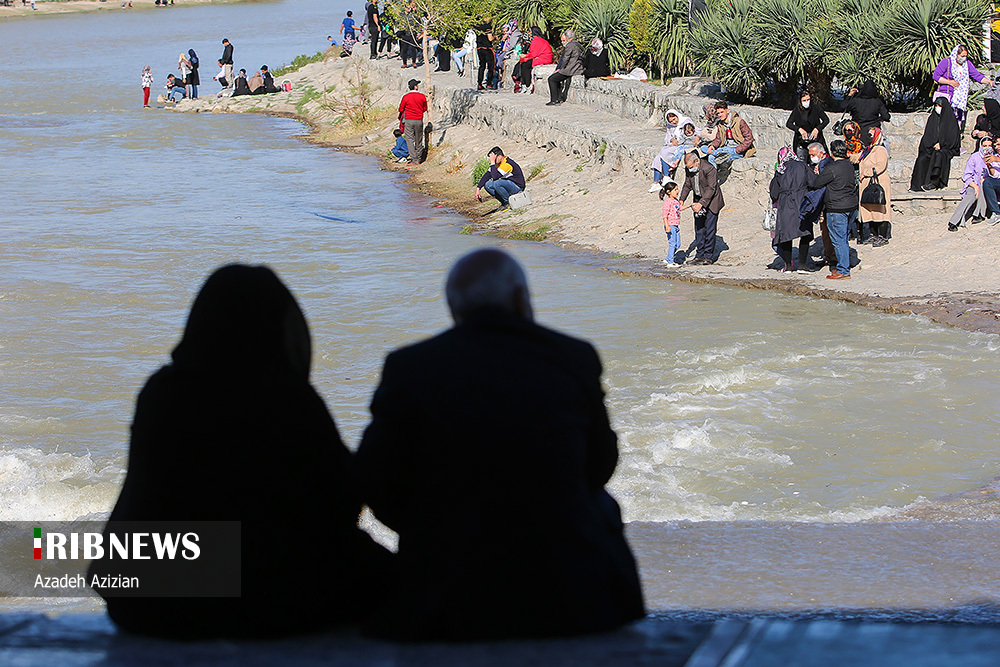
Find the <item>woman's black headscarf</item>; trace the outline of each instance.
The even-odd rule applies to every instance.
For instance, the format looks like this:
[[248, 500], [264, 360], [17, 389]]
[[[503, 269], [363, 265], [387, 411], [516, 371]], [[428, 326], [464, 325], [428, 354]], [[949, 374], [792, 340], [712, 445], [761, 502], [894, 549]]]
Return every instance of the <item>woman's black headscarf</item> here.
[[859, 98], [863, 98], [876, 99], [880, 97], [876, 86], [873, 81], [869, 79], [864, 82], [859, 89], [857, 94]]
[[544, 39], [544, 36], [541, 30], [538, 26], [533, 26], [530, 30], [532, 36], [543, 37]]
[[282, 282], [269, 268], [262, 266], [228, 265], [219, 269], [209, 277], [193, 303], [182, 340], [172, 353], [175, 366], [181, 369], [193, 368], [226, 374], [230, 377], [251, 376], [255, 378], [276, 374], [307, 381], [311, 359], [311, 344], [305, 319], [294, 298]]
[[194, 69], [199, 66], [199, 60], [194, 50], [190, 48], [188, 52], [189, 57], [189, 61]]
[[988, 121], [988, 131], [995, 136], [1000, 136], [1000, 101], [993, 99], [986, 99], [984, 105], [985, 105], [986, 117]]
[[940, 114], [933, 112], [929, 116], [919, 147], [919, 152], [924, 153], [933, 151], [935, 144], [940, 144], [941, 151], [952, 157], [959, 155], [961, 135], [957, 119], [948, 99], [942, 97], [934, 99], [934, 104], [942, 107]]

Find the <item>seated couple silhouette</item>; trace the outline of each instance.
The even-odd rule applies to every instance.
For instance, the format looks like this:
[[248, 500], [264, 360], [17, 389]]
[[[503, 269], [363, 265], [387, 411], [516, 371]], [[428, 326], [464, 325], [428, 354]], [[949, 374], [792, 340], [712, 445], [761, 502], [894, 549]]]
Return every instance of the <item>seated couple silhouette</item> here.
[[[267, 266], [228, 265], [212, 273], [196, 298], [172, 361], [152, 375], [138, 396], [132, 428], [127, 476], [110, 520], [242, 521], [242, 596], [238, 598], [107, 598], [109, 615], [123, 630], [173, 638], [270, 637], [321, 631], [349, 623], [371, 636], [407, 641], [559, 636], [608, 631], [644, 614], [637, 568], [624, 536], [619, 506], [604, 489], [618, 462], [617, 440], [604, 407], [600, 360], [592, 345], [535, 324], [525, 274], [509, 254], [486, 248], [461, 257], [448, 276], [445, 295], [456, 325], [439, 335], [389, 354], [371, 404], [372, 419], [354, 456], [348, 452], [322, 399], [309, 382], [311, 347], [307, 323], [292, 294]], [[357, 526], [363, 504], [399, 535], [398, 553], [386, 551]], [[312, 556], [304, 558], [288, 537], [308, 531]]]

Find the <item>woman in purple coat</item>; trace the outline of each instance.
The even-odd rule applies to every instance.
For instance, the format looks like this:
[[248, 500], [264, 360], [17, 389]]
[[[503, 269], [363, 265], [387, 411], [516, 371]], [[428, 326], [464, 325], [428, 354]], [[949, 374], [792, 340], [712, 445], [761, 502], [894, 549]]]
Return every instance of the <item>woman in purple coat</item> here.
[[942, 60], [932, 73], [933, 81], [939, 85], [934, 97], [946, 97], [950, 102], [960, 126], [964, 130], [971, 79], [989, 86], [993, 84], [990, 78], [979, 72], [968, 58], [968, 50], [965, 46], [960, 44], [953, 49], [949, 57]]

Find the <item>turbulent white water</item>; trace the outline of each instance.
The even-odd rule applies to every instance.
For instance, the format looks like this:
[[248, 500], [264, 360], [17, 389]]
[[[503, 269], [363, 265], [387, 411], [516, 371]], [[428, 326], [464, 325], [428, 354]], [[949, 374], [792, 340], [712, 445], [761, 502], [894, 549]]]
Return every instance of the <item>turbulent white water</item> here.
[[[135, 394], [178, 340], [191, 299], [212, 268], [235, 260], [273, 265], [298, 297], [308, 317], [315, 345], [313, 382], [327, 401], [349, 448], [357, 445], [385, 352], [449, 326], [440, 288], [454, 258], [491, 240], [457, 234], [461, 219], [408, 192], [369, 159], [302, 144], [294, 138], [301, 126], [283, 119], [142, 111], [138, 72], [149, 62], [159, 82], [171, 70], [178, 52], [194, 46], [203, 61], [203, 95], [215, 91], [209, 74], [223, 35], [235, 42], [237, 66], [276, 65], [321, 47], [343, 9], [312, 0], [219, 6], [0, 23], [5, 59], [0, 65], [0, 141], [6, 174], [0, 238], [0, 520], [70, 519], [106, 513], [114, 502], [126, 460], [128, 430]], [[503, 244], [527, 266], [540, 321], [596, 342], [605, 363], [608, 407], [620, 439], [621, 459], [611, 487], [629, 521], [652, 522], [630, 532], [654, 608], [721, 608], [723, 598], [780, 610], [780, 597], [749, 594], [752, 581], [787, 575], [787, 569], [735, 567], [758, 544], [781, 540], [787, 523], [766, 523], [751, 537], [742, 523], [689, 524], [685, 521], [821, 522], [812, 550], [792, 563], [799, 592], [828, 576], [845, 523], [934, 516], [942, 497], [975, 489], [1000, 474], [994, 444], [1000, 407], [998, 339], [949, 329], [913, 317], [889, 316], [834, 302], [611, 275], [594, 260], [532, 243]], [[909, 539], [965, 540], [973, 578], [990, 571], [992, 522], [979, 521], [945, 535], [930, 528], [861, 540], [867, 549], [909, 554]], [[819, 607], [868, 605], [854, 581], [839, 579], [810, 598]], [[948, 590], [929, 582], [898, 603], [950, 606]], [[927, 555], [911, 570], [930, 580], [946, 570], [953, 589], [954, 568]], [[978, 520], [993, 517], [989, 506], [949, 503]], [[1000, 597], [995, 577], [981, 595]], [[83, 85], [97, 70], [102, 85]]]

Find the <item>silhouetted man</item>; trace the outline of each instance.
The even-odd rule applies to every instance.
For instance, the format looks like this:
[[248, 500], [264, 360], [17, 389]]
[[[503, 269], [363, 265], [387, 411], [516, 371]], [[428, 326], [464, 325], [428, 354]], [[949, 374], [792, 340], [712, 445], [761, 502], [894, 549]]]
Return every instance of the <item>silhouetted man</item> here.
[[609, 630], [643, 615], [643, 603], [634, 561], [623, 535], [619, 507], [604, 489], [617, 464], [617, 441], [604, 408], [600, 360], [592, 345], [534, 324], [525, 273], [511, 257], [496, 249], [483, 249], [461, 258], [449, 274], [445, 294], [456, 326], [428, 340], [389, 354], [371, 405], [372, 418], [356, 456], [362, 496], [377, 518], [399, 533], [400, 578], [391, 597], [366, 629], [372, 634], [400, 639], [469, 639], [576, 634]]

